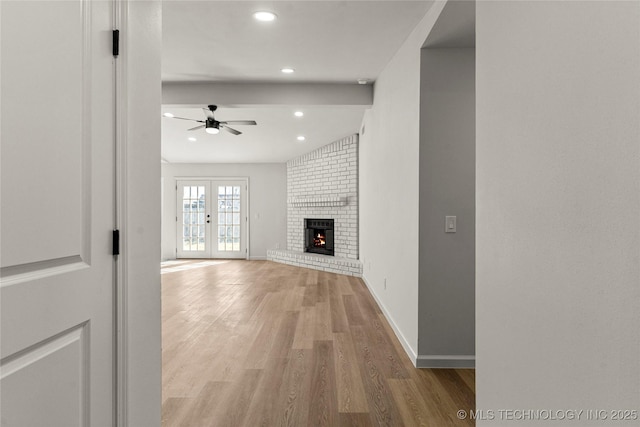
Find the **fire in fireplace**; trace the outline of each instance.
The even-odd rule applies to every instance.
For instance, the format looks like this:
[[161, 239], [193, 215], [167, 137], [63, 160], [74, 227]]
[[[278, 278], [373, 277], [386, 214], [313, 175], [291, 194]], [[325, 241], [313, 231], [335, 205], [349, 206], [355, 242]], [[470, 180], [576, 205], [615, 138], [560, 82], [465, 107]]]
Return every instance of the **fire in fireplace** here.
[[334, 256], [334, 219], [304, 219], [305, 233], [305, 252], [315, 253]]

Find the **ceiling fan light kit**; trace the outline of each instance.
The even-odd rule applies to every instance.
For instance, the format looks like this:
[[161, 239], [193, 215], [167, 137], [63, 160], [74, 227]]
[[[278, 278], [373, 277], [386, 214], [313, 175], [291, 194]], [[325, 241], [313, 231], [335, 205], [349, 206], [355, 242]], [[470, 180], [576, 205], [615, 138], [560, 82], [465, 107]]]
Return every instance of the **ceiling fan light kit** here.
[[271, 22], [275, 20], [277, 16], [274, 13], [266, 11], [258, 11], [253, 14], [253, 17], [257, 20], [263, 22]]
[[173, 116], [166, 112], [163, 116], [167, 117], [182, 120], [194, 121], [203, 124], [186, 130], [191, 131], [204, 128], [206, 133], [213, 134], [218, 134], [221, 128], [234, 135], [239, 135], [243, 133], [228, 126], [229, 124], [234, 125], [258, 125], [254, 120], [243, 120], [221, 121], [216, 120], [213, 113], [217, 110], [217, 105], [208, 105], [207, 107], [202, 109], [206, 117], [206, 120], [198, 120]]
[[220, 132], [219, 128], [214, 125], [216, 124], [210, 124], [208, 121], [205, 128], [205, 132], [209, 133], [210, 134], [217, 134]]

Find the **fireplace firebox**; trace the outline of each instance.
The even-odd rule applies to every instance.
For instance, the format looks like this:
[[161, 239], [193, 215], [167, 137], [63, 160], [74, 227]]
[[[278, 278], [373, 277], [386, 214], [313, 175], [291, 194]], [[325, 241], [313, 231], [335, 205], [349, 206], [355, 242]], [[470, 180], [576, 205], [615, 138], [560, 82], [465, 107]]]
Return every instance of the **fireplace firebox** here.
[[305, 233], [305, 252], [315, 253], [334, 256], [334, 219], [304, 219]]

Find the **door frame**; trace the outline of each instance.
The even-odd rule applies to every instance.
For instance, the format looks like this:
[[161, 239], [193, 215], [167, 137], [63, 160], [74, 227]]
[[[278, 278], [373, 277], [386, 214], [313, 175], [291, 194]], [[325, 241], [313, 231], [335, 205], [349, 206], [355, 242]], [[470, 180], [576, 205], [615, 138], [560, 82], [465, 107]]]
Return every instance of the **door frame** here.
[[[116, 426], [121, 427], [161, 424], [161, 396], [162, 366], [161, 362], [160, 239], [160, 218], [161, 196], [157, 178], [161, 173], [161, 119], [160, 108], [162, 104], [161, 67], [162, 28], [161, 21], [162, 0], [114, 0], [114, 28], [120, 32], [120, 51], [114, 62], [116, 77], [115, 102], [116, 132], [116, 210], [115, 227], [120, 230], [120, 254], [116, 258], [115, 308], [116, 326], [115, 342], [116, 364], [115, 386]], [[111, 34], [105, 33], [105, 48], [111, 49]]]
[[[177, 236], [178, 221], [179, 214], [177, 210], [178, 200], [177, 188], [178, 186], [178, 181], [242, 181], [245, 186], [245, 201], [246, 206], [245, 213], [245, 231], [244, 242], [246, 250], [245, 257], [237, 258], [248, 260], [250, 259], [250, 214], [250, 181], [248, 176], [175, 176], [173, 184], [174, 188], [174, 192], [176, 199], [174, 205], [174, 215], [176, 219], [175, 225], [176, 229], [174, 234]], [[177, 237], [174, 240], [174, 253], [177, 259]]]

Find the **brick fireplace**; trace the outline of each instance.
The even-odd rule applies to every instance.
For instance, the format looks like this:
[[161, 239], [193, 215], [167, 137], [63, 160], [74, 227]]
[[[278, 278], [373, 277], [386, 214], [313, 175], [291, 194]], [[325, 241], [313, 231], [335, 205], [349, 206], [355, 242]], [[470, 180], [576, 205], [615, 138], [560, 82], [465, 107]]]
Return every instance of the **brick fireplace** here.
[[[277, 249], [267, 251], [267, 258], [274, 261], [339, 273], [360, 276], [362, 271], [358, 249], [358, 134], [334, 142], [287, 162], [287, 194], [288, 198], [287, 215], [287, 250]], [[308, 220], [319, 221], [332, 220], [333, 255], [324, 247], [325, 251], [308, 251], [309, 247]]]

